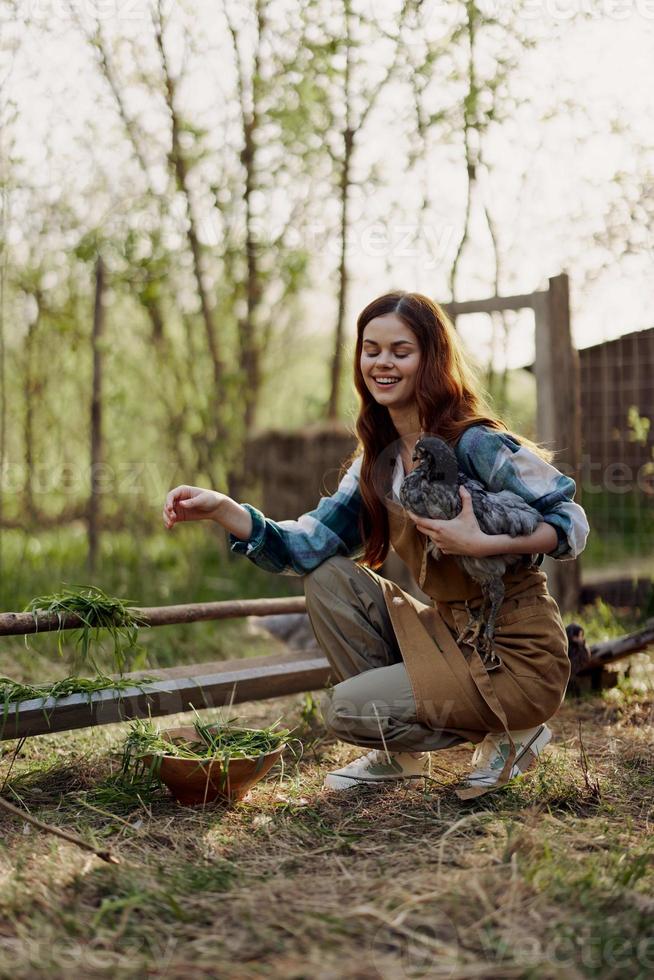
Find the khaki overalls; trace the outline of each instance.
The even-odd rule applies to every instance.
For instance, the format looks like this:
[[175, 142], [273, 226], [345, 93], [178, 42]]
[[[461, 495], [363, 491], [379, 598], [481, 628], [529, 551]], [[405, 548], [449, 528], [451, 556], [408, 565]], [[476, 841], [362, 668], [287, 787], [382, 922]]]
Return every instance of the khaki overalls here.
[[[426, 605], [367, 568], [342, 557], [329, 559], [305, 578], [307, 607], [316, 636], [339, 680], [322, 702], [326, 722], [342, 739], [371, 747], [411, 751], [445, 748], [462, 741], [481, 742], [487, 733], [531, 728], [552, 717], [561, 703], [569, 676], [566, 635], [556, 603], [547, 591], [545, 574], [535, 567], [513, 569], [504, 576], [506, 596], [496, 622], [495, 648], [502, 665], [488, 672], [476, 650], [455, 641], [470, 617], [465, 602], [474, 610], [483, 598], [479, 585], [466, 575], [451, 555], [436, 561], [425, 553], [426, 540], [399, 504], [386, 495], [391, 543], [434, 605]], [[508, 780], [516, 751], [510, 737], [511, 748], [497, 785]], [[465, 789], [458, 793], [464, 799], [487, 790]]]

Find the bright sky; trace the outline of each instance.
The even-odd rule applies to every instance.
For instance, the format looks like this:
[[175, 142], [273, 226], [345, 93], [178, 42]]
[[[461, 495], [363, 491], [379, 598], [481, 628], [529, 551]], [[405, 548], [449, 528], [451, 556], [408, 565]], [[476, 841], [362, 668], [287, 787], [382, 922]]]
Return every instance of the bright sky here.
[[[490, 138], [485, 153], [493, 168], [484, 191], [498, 228], [504, 263], [502, 293], [525, 292], [545, 287], [548, 277], [565, 270], [571, 275], [574, 337], [580, 347], [653, 325], [654, 230], [642, 227], [642, 248], [630, 256], [618, 245], [613, 256], [593, 243], [593, 235], [603, 231], [610, 202], [620, 197], [612, 178], [616, 172], [648, 174], [654, 187], [654, 106], [654, 0], [540, 0], [527, 5], [530, 24], [542, 39], [537, 50], [526, 51], [514, 90], [528, 101]], [[29, 174], [56, 200], [64, 186], [76, 186], [78, 206], [92, 213], [96, 204], [90, 192], [94, 167], [119, 178], [127, 146], [116, 148], [114, 121], [106, 109], [106, 93], [80, 36], [72, 26], [65, 0], [20, 0], [22, 13], [29, 11], [41, 26], [28, 32], [20, 22], [2, 24], [4, 94], [15, 100], [20, 114], [14, 128], [15, 148]], [[418, 179], [407, 180], [402, 126], [394, 117], [402, 92], [389, 88], [381, 106], [374, 112], [356, 165], [375, 162], [386, 186], [353, 198], [354, 230], [349, 253], [352, 281], [348, 314], [351, 332], [357, 312], [374, 296], [390, 288], [418, 289], [441, 301], [448, 299], [446, 275], [460, 235], [466, 189], [459, 147], [432, 145], [425, 176], [431, 203], [421, 228], [417, 213], [422, 191]], [[192, 56], [192, 77], [184, 96], [199, 122], [211, 122], [216, 103], [229, 89], [229, 66], [216, 54], [224, 44], [224, 29], [215, 0], [191, 0], [183, 6], [171, 0], [172, 14], [194, 22], [199, 51]], [[489, 237], [478, 191], [473, 201], [473, 234], [459, 267], [458, 300], [491, 296], [493, 268]], [[99, 12], [108, 31], [138, 37], [149, 31], [145, 0], [73, 0], [82, 18]], [[516, 319], [509, 362], [513, 367], [531, 360], [533, 353], [532, 317], [527, 312]], [[460, 319], [461, 332], [482, 359], [491, 334], [488, 317]], [[316, 264], [317, 270], [336, 267], [336, 241], [332, 236], [324, 246], [319, 210], [315, 231], [316, 248], [326, 250]], [[315, 288], [328, 302], [324, 330], [333, 330], [334, 290], [332, 279]], [[135, 104], [156, 139], [164, 121], [158, 110]], [[450, 8], [443, 0], [426, 0], [432, 17], [446, 17]], [[363, 0], [383, 21], [384, 2]], [[577, 10], [587, 15], [572, 22], [569, 15]], [[12, 38], [17, 50], [8, 68]]]

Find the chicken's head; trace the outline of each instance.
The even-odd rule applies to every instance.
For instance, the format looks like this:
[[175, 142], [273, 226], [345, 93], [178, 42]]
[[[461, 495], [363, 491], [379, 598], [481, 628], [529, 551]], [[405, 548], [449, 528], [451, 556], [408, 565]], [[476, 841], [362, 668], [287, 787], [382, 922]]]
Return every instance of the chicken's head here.
[[435, 436], [425, 436], [418, 439], [414, 447], [412, 458], [421, 469], [430, 484], [442, 483], [452, 487], [456, 486], [458, 481], [458, 463], [454, 452], [446, 442]]

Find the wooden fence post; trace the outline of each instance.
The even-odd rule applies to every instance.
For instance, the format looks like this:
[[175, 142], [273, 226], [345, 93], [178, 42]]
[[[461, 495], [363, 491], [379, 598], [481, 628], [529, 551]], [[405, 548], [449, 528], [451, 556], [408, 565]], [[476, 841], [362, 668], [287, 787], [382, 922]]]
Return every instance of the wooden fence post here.
[[[534, 304], [536, 336], [537, 425], [538, 439], [556, 452], [554, 465], [577, 482], [577, 500], [580, 494], [581, 423], [579, 358], [571, 338], [569, 300], [569, 282], [567, 274], [563, 273], [549, 279], [549, 291], [538, 295]], [[563, 612], [577, 608], [580, 592], [580, 561], [557, 561], [546, 558], [544, 565], [548, 578], [548, 585]]]

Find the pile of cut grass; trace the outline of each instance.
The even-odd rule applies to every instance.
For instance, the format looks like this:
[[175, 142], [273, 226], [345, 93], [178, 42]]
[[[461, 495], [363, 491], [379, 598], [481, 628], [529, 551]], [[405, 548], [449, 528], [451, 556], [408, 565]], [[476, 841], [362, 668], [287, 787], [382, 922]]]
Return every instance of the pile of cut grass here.
[[66, 588], [58, 592], [32, 598], [23, 611], [32, 612], [38, 632], [39, 615], [56, 615], [59, 621], [58, 638], [58, 653], [64, 657], [64, 632], [62, 628], [64, 616], [75, 615], [83, 622], [82, 628], [70, 631], [75, 653], [72, 660], [74, 670], [89, 666], [99, 674], [101, 670], [97, 663], [94, 651], [108, 633], [113, 643], [113, 662], [117, 673], [122, 674], [127, 670], [139, 668], [144, 654], [143, 648], [138, 644], [139, 629], [145, 625], [135, 614], [130, 600], [110, 596], [98, 586], [84, 586], [76, 589]]
[[[144, 625], [134, 613], [129, 600], [110, 596], [97, 586], [85, 586], [78, 589], [65, 588], [61, 591], [33, 598], [24, 609], [33, 613], [38, 634], [39, 615], [54, 615], [58, 617], [57, 648], [60, 656], [65, 657], [64, 632], [63, 626], [65, 617], [72, 614], [83, 622], [82, 628], [70, 631], [75, 653], [72, 658], [73, 669], [82, 667], [96, 671], [94, 677], [81, 676], [77, 673], [51, 683], [31, 684], [17, 681], [9, 677], [0, 677], [0, 699], [5, 725], [11, 707], [26, 700], [41, 699], [44, 703], [51, 698], [56, 700], [74, 694], [87, 695], [90, 703], [93, 694], [108, 689], [119, 691], [153, 682], [156, 678], [144, 677], [137, 682], [123, 677], [125, 670], [142, 665], [145, 650], [137, 643], [140, 626]], [[98, 662], [96, 652], [107, 634], [113, 643], [112, 658], [118, 677], [114, 678], [108, 675]], [[24, 641], [28, 647], [28, 635]]]
[[224, 767], [233, 759], [254, 759], [275, 751], [287, 742], [291, 730], [278, 728], [279, 721], [266, 727], [254, 729], [236, 725], [238, 719], [205, 723], [196, 712], [193, 727], [197, 737], [193, 739], [177, 737], [171, 739], [149, 720], [137, 719], [132, 722], [124, 743], [121, 770], [126, 777], [131, 773], [139, 774], [142, 769], [140, 762], [146, 756], [154, 760], [149, 772], [157, 774], [163, 756], [201, 761], [219, 761]]
[[157, 677], [141, 677], [137, 680], [123, 677], [115, 678], [101, 674], [93, 678], [70, 676], [55, 682], [35, 685], [19, 683], [7, 677], [0, 677], [0, 702], [2, 706], [2, 724], [6, 724], [10, 709], [14, 707], [18, 708], [23, 701], [41, 699], [46, 719], [49, 715], [45, 709], [46, 702], [50, 699], [58, 700], [71, 695], [80, 694], [86, 695], [90, 704], [92, 700], [92, 695], [104, 690], [122, 691], [137, 687], [142, 689], [146, 685], [156, 681]]

